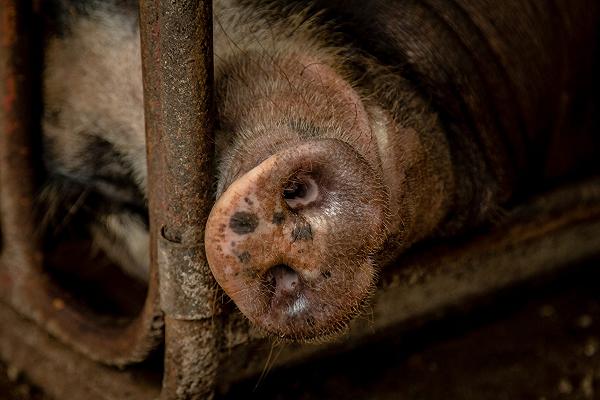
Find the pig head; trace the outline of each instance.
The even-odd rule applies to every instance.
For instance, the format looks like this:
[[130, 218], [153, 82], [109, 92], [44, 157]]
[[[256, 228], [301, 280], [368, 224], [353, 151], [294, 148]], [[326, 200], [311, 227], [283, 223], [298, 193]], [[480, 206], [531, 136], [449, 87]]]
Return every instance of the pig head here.
[[[214, 5], [215, 93], [218, 127], [216, 134], [216, 202], [206, 226], [205, 247], [211, 270], [227, 294], [256, 326], [278, 337], [310, 341], [338, 333], [364, 306], [375, 287], [377, 271], [419, 240], [457, 234], [500, 215], [502, 206], [549, 184], [552, 179], [597, 171], [598, 141], [598, 101], [598, 24], [600, 3], [596, 0], [435, 0], [373, 1], [345, 0], [282, 1], [268, 0], [215, 0]], [[76, 209], [84, 213], [95, 244], [132, 275], [148, 279], [148, 228], [146, 218], [146, 158], [137, 2], [133, 0], [92, 1], [48, 0], [51, 22], [45, 47], [43, 148], [48, 177], [42, 197], [47, 220], [69, 220]]]
[[[217, 199], [206, 226], [206, 255], [215, 278], [240, 309], [255, 325], [276, 336], [300, 340], [311, 340], [335, 334], [359, 311], [373, 290], [378, 264], [390, 259], [420, 239], [436, 235], [451, 235], [487, 220], [523, 186], [542, 183], [552, 142], [561, 141], [574, 107], [590, 97], [581, 84], [591, 75], [599, 8], [593, 1], [557, 1], [551, 6], [541, 1], [431, 1], [316, 2], [351, 21], [338, 30], [327, 14], [274, 5], [261, 9], [259, 17], [217, 11], [215, 37], [217, 95], [221, 128], [217, 136], [219, 168]], [[576, 154], [592, 153], [589, 148], [571, 150]], [[269, 23], [257, 25], [259, 19]]]

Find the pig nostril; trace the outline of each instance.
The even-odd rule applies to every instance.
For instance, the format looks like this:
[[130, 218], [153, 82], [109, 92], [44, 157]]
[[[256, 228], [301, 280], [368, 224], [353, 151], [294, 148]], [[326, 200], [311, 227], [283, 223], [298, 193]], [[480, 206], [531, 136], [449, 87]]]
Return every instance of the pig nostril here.
[[290, 184], [283, 189], [283, 195], [285, 199], [290, 199], [301, 198], [305, 196], [307, 191], [307, 187], [305, 182], [294, 181], [289, 183]]
[[288, 206], [293, 209], [296, 209], [308, 206], [318, 198], [319, 194], [319, 188], [315, 180], [309, 177], [300, 178], [296, 177], [295, 179], [289, 181], [283, 188], [283, 197]]
[[279, 264], [269, 269], [264, 276], [264, 281], [269, 293], [274, 295], [297, 292], [301, 285], [300, 278], [297, 272], [287, 265], [283, 264]]

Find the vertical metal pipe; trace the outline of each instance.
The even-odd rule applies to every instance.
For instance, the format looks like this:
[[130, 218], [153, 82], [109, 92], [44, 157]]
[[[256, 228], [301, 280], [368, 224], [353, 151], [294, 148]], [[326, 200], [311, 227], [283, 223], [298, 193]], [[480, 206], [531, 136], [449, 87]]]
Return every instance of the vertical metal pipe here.
[[211, 1], [189, 0], [140, 0], [140, 7], [149, 179], [148, 193], [152, 244], [151, 257], [153, 271], [158, 271], [161, 307], [165, 315], [166, 337], [165, 369], [162, 395], [164, 399], [205, 398], [212, 394], [218, 361], [218, 346], [219, 328], [213, 317], [215, 313], [214, 300], [217, 289], [205, 259], [204, 250], [204, 227], [212, 202], [213, 108], [212, 8]]
[[25, 283], [34, 265], [39, 265], [41, 261], [39, 241], [35, 231], [35, 222], [33, 217], [34, 197], [35, 190], [33, 164], [33, 136], [38, 118], [33, 99], [33, 90], [37, 80], [33, 78], [32, 67], [32, 39], [36, 30], [32, 26], [33, 10], [31, 1], [15, 0], [0, 0], [0, 230], [3, 236], [0, 250], [5, 270], [0, 272], [0, 289], [17, 293], [21, 285]]

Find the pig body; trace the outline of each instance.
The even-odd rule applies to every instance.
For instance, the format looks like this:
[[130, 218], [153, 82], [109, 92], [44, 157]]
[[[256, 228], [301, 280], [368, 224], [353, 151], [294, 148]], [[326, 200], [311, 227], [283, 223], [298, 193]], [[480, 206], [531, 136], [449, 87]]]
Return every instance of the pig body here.
[[[577, 104], [591, 104], [585, 84], [591, 76], [599, 9], [594, 1], [558, 2], [553, 9], [533, 0], [524, 3], [511, 1], [493, 6], [481, 1], [443, 2], [355, 2], [317, 1], [310, 3], [222, 0], [214, 3], [215, 94], [218, 122], [216, 137], [217, 181], [216, 202], [206, 227], [205, 243], [209, 264], [217, 281], [252, 322], [269, 333], [290, 339], [311, 340], [337, 333], [359, 311], [375, 285], [376, 259], [391, 258], [421, 239], [435, 235], [451, 235], [489, 219], [525, 185], [576, 170], [595, 149], [575, 142], [596, 144], [589, 127], [571, 124]], [[147, 276], [146, 167], [139, 34], [135, 1], [53, 1], [46, 48], [44, 79], [44, 153], [49, 178], [41, 197], [46, 204], [48, 225], [75, 209], [87, 215], [93, 240], [129, 273], [142, 279]], [[578, 144], [557, 168], [550, 165], [548, 155], [568, 141]], [[514, 13], [513, 6], [526, 11]], [[574, 136], [563, 134], [571, 128]]]

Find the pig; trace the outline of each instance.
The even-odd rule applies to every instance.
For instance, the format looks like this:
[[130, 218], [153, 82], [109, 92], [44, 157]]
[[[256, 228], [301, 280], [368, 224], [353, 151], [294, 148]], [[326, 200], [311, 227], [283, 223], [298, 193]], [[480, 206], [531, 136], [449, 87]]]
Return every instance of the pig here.
[[[559, 0], [550, 5], [541, 0], [487, 2], [480, 0], [432, 1], [283, 1], [219, 0], [214, 2], [215, 102], [217, 116], [215, 203], [205, 227], [205, 251], [210, 268], [218, 284], [257, 328], [276, 337], [300, 341], [323, 340], [343, 332], [351, 319], [363, 310], [376, 286], [377, 271], [416, 243], [429, 238], [449, 238], [496, 219], [510, 203], [563, 179], [597, 172], [598, 141], [594, 132], [594, 72], [600, 6], [593, 0]], [[46, 226], [60, 225], [67, 215], [80, 214], [96, 245], [131, 275], [143, 280], [148, 276], [147, 178], [139, 33], [136, 0], [53, 0], [46, 2], [48, 20], [45, 53], [43, 139], [47, 181], [41, 194]]]

